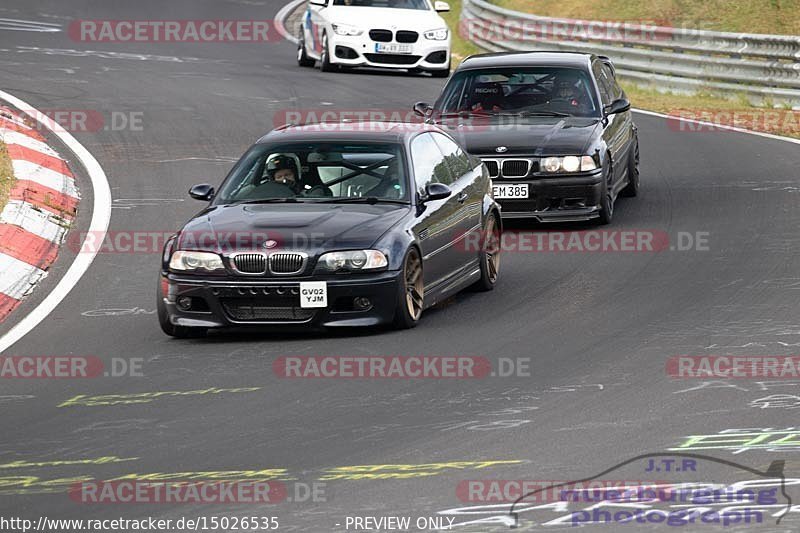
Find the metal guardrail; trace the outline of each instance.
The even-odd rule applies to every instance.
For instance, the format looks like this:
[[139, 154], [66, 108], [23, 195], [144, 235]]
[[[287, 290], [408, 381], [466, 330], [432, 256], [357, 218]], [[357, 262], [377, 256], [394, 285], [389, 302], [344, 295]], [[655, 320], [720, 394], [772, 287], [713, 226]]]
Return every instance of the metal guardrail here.
[[505, 9], [483, 0], [463, 0], [460, 29], [462, 34], [481, 48], [490, 51], [516, 51], [549, 50], [576, 51], [608, 56], [613, 60], [619, 76], [663, 90], [692, 93], [700, 91], [746, 96], [751, 101], [800, 109], [800, 36], [794, 36], [717, 32], [691, 29], [602, 22], [545, 17]]

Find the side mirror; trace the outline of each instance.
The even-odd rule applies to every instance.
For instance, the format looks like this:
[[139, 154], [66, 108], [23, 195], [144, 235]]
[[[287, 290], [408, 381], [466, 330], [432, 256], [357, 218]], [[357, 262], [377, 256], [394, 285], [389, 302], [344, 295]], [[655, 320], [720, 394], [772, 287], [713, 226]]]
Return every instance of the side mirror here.
[[415, 114], [421, 117], [426, 118], [430, 115], [433, 110], [432, 106], [430, 104], [423, 102], [418, 102], [413, 106], [413, 110]]
[[327, 0], [309, 0], [311, 4], [323, 7], [326, 7], [327, 5]]
[[434, 7], [435, 11], [440, 12], [448, 12], [452, 9], [451, 8], [448, 2], [442, 1], [437, 1], [434, 3]]
[[452, 195], [452, 190], [447, 185], [440, 183], [429, 183], [425, 189], [425, 195], [422, 199], [423, 203], [437, 200], [446, 199]]
[[630, 110], [631, 106], [630, 102], [626, 98], [621, 98], [616, 100], [609, 105], [604, 108], [604, 113], [605, 117], [616, 114], [624, 112]]
[[189, 196], [194, 199], [208, 202], [212, 200], [215, 194], [215, 190], [213, 186], [208, 184], [200, 184], [192, 187], [189, 191]]

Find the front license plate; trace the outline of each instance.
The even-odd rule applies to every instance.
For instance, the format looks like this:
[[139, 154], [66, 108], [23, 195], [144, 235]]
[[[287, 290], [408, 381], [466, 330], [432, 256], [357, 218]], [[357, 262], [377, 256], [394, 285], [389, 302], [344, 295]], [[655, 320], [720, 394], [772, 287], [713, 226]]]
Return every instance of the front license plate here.
[[410, 54], [412, 53], [412, 46], [404, 44], [386, 43], [375, 43], [375, 52], [378, 53]]
[[327, 286], [326, 282], [300, 282], [300, 298], [301, 308], [322, 308], [327, 307]]
[[529, 184], [499, 184], [497, 185], [493, 185], [493, 197], [497, 199], [525, 199], [529, 197]]

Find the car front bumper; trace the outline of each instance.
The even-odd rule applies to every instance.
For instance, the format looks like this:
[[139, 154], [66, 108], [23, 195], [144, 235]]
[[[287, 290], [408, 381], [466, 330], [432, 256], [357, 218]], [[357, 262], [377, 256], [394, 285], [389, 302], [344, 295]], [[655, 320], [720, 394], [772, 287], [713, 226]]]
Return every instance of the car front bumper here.
[[506, 178], [493, 180], [493, 185], [508, 184], [529, 184], [529, 197], [525, 199], [495, 199], [502, 207], [502, 216], [507, 219], [516, 218], [528, 218], [544, 222], [568, 222], [592, 220], [600, 215], [600, 204], [605, 185], [601, 172], [589, 175], [550, 178], [522, 179]]
[[[406, 43], [410, 48], [410, 53], [381, 53], [376, 50], [377, 45], [384, 43], [377, 43], [370, 38], [367, 32], [359, 36], [342, 36], [334, 34], [329, 37], [330, 56], [332, 62], [338, 65], [353, 67], [360, 67], [364, 66], [384, 68], [406, 69], [441, 70], [450, 69], [450, 39], [439, 41], [426, 39], [421, 34], [417, 43]], [[395, 45], [403, 45], [403, 43], [385, 43]]]
[[[173, 325], [202, 328], [216, 328], [245, 326], [326, 327], [351, 326], [372, 326], [393, 321], [402, 275], [399, 271], [385, 271], [378, 273], [311, 279], [252, 280], [201, 278], [162, 273], [161, 286], [163, 301], [169, 320]], [[327, 308], [301, 308], [299, 290], [301, 281], [327, 281]], [[353, 302], [357, 298], [369, 298], [371, 305], [368, 309], [357, 309]], [[185, 296], [192, 298], [192, 308], [188, 310], [179, 307], [178, 300]]]

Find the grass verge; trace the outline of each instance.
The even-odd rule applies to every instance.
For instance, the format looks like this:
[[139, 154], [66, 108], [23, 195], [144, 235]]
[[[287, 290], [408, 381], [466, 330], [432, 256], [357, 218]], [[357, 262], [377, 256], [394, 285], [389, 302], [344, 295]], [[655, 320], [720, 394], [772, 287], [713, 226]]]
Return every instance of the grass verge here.
[[494, 0], [497, 5], [511, 9], [533, 13], [544, 16], [597, 20], [660, 21], [662, 25], [697, 28], [713, 31], [722, 31], [800, 35], [800, 0], [595, 0], [591, 2], [584, 0]]
[[462, 0], [448, 0], [451, 8], [450, 12], [440, 14], [446, 21], [451, 31], [452, 41], [452, 46], [453, 68], [468, 56], [474, 54], [480, 53], [483, 51], [472, 43], [462, 38], [459, 32], [459, 25], [462, 7]]
[[12, 187], [15, 180], [13, 173], [12, 163], [5, 144], [0, 140], [0, 212], [4, 208], [9, 196]]

